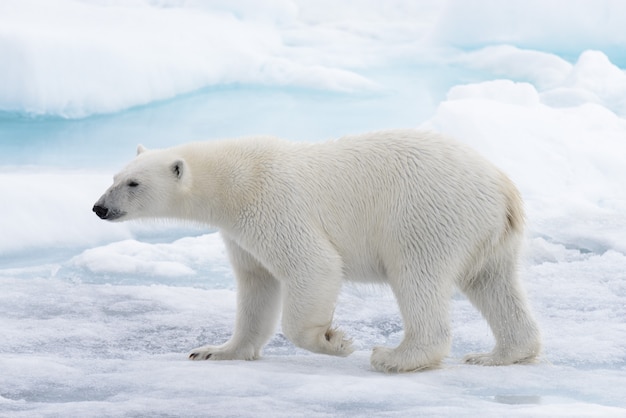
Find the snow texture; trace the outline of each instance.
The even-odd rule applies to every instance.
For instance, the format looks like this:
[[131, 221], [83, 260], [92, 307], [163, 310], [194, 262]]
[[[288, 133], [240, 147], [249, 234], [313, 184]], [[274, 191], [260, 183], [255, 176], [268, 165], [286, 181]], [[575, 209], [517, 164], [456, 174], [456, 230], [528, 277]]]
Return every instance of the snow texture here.
[[[622, 1], [510, 2], [484, 0], [353, 2], [274, 0], [269, 2], [153, 0], [9, 0], [0, 2], [0, 370], [0, 416], [533, 416], [626, 416], [626, 58], [626, 7]], [[461, 364], [463, 354], [490, 349], [494, 341], [484, 320], [460, 293], [453, 300], [453, 346], [449, 357], [438, 371], [386, 376], [370, 370], [369, 355], [373, 345], [394, 345], [402, 339], [402, 323], [389, 289], [346, 285], [336, 309], [336, 322], [353, 338], [356, 352], [346, 359], [317, 355], [295, 348], [278, 330], [258, 362], [189, 362], [185, 355], [192, 347], [228, 340], [235, 316], [235, 283], [219, 235], [205, 226], [158, 222], [111, 224], [98, 220], [90, 208], [139, 143], [155, 148], [194, 140], [262, 134], [317, 141], [352, 133], [396, 127], [415, 127], [443, 132], [471, 145], [507, 172], [519, 187], [526, 202], [528, 230], [521, 274], [543, 333], [544, 351], [538, 364], [491, 368]]]

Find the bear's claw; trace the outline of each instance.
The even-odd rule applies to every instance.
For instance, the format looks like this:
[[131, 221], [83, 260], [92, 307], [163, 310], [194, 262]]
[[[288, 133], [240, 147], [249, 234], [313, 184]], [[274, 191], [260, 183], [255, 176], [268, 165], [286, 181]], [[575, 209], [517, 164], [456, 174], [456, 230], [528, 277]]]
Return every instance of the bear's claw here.
[[189, 356], [188, 358], [191, 360], [209, 360], [212, 355], [212, 353], [207, 353], [206, 355], [202, 356], [201, 353], [197, 352], [192, 352]]
[[253, 347], [239, 347], [233, 350], [230, 346], [225, 344], [221, 346], [207, 346], [199, 347], [191, 351], [188, 357], [191, 360], [197, 361], [204, 360], [253, 360], [258, 358], [259, 354], [255, 351]]

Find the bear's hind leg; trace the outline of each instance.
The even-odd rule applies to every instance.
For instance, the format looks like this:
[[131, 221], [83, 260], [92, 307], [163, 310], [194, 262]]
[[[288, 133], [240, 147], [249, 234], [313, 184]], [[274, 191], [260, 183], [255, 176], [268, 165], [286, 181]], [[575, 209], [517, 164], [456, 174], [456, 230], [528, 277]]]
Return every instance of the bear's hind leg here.
[[251, 360], [259, 358], [261, 349], [275, 331], [280, 311], [281, 286], [279, 282], [259, 263], [247, 252], [231, 241], [225, 239], [237, 281], [237, 313], [235, 327], [231, 339], [222, 345], [216, 346], [209, 345], [196, 348], [190, 352], [189, 358], [193, 360]]
[[449, 306], [452, 289], [450, 285], [435, 278], [430, 280], [418, 280], [414, 277], [403, 277], [405, 279], [389, 281], [396, 297], [404, 323], [404, 338], [397, 348], [381, 347], [375, 347], [371, 356], [371, 365], [376, 370], [388, 373], [407, 372], [436, 368], [449, 351], [451, 342], [449, 323]]
[[479, 310], [490, 326], [496, 340], [495, 348], [489, 353], [472, 354], [465, 356], [464, 361], [470, 364], [486, 365], [490, 366], [532, 362], [539, 354], [541, 345], [539, 329], [530, 311], [525, 295], [517, 276], [515, 257], [513, 254], [499, 259], [493, 258], [487, 262], [485, 267], [478, 275], [463, 286], [462, 290], [475, 307]]

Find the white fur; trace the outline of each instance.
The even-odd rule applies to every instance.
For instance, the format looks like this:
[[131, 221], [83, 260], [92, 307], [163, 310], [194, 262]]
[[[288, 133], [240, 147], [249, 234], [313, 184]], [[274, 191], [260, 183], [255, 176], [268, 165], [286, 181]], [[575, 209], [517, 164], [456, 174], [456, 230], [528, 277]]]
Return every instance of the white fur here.
[[282, 307], [282, 331], [294, 344], [314, 352], [343, 356], [352, 353], [351, 341], [332, 325], [333, 313], [342, 280], [387, 282], [394, 291], [404, 322], [404, 339], [397, 348], [375, 347], [370, 361], [375, 369], [391, 373], [436, 367], [450, 350], [449, 302], [455, 286], [462, 290], [488, 321], [497, 341], [492, 353], [468, 355], [464, 361], [474, 364], [499, 365], [532, 361], [540, 351], [540, 336], [517, 277], [516, 266], [523, 229], [522, 201], [515, 187], [503, 173], [467, 147], [433, 134], [410, 130], [397, 130], [346, 137], [335, 141], [317, 144], [293, 143], [265, 137], [236, 140], [192, 143], [163, 150], [138, 149], [138, 157], [115, 177], [115, 182], [96, 205], [120, 220], [142, 217], [168, 217], [202, 222], [220, 228], [237, 278], [239, 304], [233, 337], [223, 345], [199, 347], [191, 352], [191, 359], [255, 359], [274, 331]]

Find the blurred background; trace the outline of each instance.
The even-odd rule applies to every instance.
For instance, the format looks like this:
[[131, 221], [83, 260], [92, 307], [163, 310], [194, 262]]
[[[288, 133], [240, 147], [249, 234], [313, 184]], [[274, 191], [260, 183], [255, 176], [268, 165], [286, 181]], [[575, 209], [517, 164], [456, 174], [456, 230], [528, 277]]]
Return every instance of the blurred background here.
[[624, 227], [626, 106], [626, 3], [619, 1], [558, 0], [544, 1], [347, 1], [343, 2], [292, 0], [254, 1], [146, 0], [7, 0], [0, 2], [0, 188], [2, 217], [0, 223], [0, 262], [8, 263], [58, 251], [72, 251], [133, 236], [147, 229], [131, 225], [106, 225], [90, 214], [91, 205], [109, 183], [112, 175], [134, 156], [136, 146], [165, 147], [188, 141], [252, 135], [274, 135], [296, 140], [319, 141], [377, 129], [416, 127], [444, 132], [475, 147], [511, 175], [526, 197], [532, 235], [589, 251], [626, 250]]

